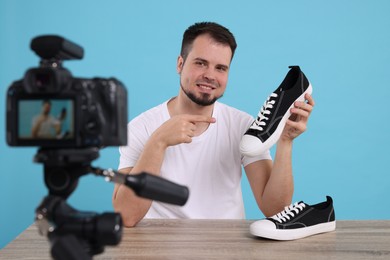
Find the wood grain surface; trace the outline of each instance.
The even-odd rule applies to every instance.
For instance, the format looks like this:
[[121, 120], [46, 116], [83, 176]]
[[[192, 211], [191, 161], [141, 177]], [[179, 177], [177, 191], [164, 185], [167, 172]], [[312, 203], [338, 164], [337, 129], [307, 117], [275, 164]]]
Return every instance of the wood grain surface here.
[[[255, 238], [249, 232], [250, 220], [175, 220], [171, 219], [163, 220], [153, 220], [149, 219], [141, 221], [135, 228], [124, 228], [122, 240], [118, 246], [105, 247], [104, 253], [94, 256], [94, 259], [298, 259], [302, 260], [315, 259], [390, 259], [390, 220], [372, 221], [337, 221], [337, 226], [335, 231], [292, 241], [277, 241]], [[36, 225], [34, 223], [13, 241], [0, 251], [0, 259], [51, 259], [49, 251], [50, 247], [47, 238], [39, 235]]]

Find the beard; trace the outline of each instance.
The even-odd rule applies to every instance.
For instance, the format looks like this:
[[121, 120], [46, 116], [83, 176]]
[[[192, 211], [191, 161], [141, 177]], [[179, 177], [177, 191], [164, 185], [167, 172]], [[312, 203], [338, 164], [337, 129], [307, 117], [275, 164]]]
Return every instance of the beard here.
[[200, 96], [196, 96], [193, 92], [188, 91], [184, 88], [182, 84], [180, 84], [181, 88], [188, 98], [196, 104], [200, 106], [208, 106], [214, 104], [218, 99], [222, 97], [222, 95], [218, 97], [213, 97], [212, 99], [211, 95], [210, 95], [206, 93], [201, 93]]

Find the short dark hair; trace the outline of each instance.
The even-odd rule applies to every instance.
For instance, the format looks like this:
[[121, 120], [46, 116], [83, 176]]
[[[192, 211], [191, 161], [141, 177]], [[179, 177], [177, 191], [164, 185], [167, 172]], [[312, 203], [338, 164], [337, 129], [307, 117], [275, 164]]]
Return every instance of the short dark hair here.
[[227, 45], [231, 48], [232, 54], [231, 60], [233, 58], [237, 44], [234, 35], [225, 27], [221, 25], [214, 22], [200, 22], [194, 24], [187, 28], [183, 35], [181, 50], [181, 55], [184, 60], [185, 61], [192, 47], [193, 42], [198, 36], [206, 34], [210, 35], [216, 42]]

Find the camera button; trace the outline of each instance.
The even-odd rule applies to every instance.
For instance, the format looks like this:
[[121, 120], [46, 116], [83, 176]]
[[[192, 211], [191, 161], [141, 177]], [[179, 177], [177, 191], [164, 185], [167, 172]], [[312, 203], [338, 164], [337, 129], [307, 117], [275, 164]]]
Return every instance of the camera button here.
[[77, 91], [79, 91], [83, 89], [83, 82], [81, 81], [76, 81], [74, 85], [73, 83], [73, 89]]

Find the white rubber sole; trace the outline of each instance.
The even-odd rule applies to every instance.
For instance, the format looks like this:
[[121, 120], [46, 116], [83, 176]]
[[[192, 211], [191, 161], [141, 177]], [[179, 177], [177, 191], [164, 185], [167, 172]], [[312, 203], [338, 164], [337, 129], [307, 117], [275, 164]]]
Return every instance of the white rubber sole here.
[[[263, 229], [255, 222], [251, 224], [250, 229], [250, 233], [255, 236], [260, 237], [276, 240], [294, 240], [299, 239], [318, 234], [334, 231], [336, 228], [336, 220], [331, 222], [323, 223], [312, 226], [302, 228], [292, 229]], [[264, 221], [272, 222], [268, 220]]]
[[[268, 138], [266, 142], [262, 143], [260, 139], [252, 135], [244, 135], [241, 140], [240, 145], [240, 152], [244, 155], [251, 157], [258, 156], [268, 150], [277, 142], [280, 137], [285, 125], [287, 120], [291, 115], [290, 109], [294, 107], [294, 104], [292, 104], [287, 111], [280, 122], [275, 132]], [[304, 97], [306, 93], [312, 94], [312, 87], [310, 83], [307, 89], [296, 101], [304, 101], [305, 99]]]

